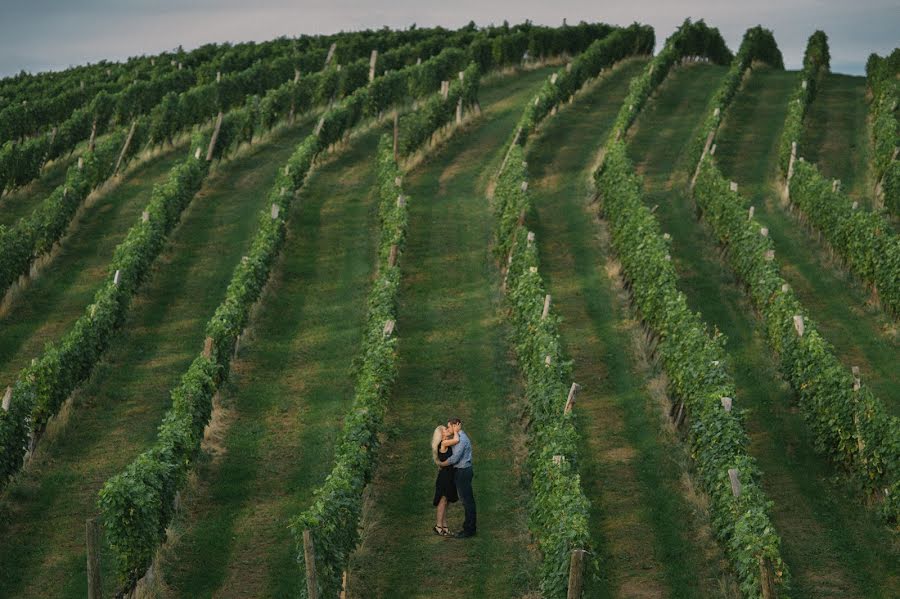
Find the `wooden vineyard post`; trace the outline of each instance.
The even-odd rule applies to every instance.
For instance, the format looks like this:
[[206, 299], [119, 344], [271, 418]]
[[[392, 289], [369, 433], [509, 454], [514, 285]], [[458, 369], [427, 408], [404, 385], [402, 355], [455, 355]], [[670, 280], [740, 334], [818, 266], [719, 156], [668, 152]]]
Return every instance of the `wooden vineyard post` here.
[[310, 531], [307, 528], [303, 533], [304, 556], [306, 569], [306, 577], [308, 597], [311, 599], [318, 599], [315, 563], [315, 557], [314, 546]]
[[794, 164], [796, 159], [797, 147], [797, 143], [795, 140], [791, 145], [791, 151], [789, 163], [787, 176], [785, 184], [784, 199], [789, 201], [790, 197], [790, 182], [792, 178], [794, 170]]
[[388, 259], [388, 266], [393, 267], [397, 264], [398, 251], [398, 247], [396, 244], [392, 244], [390, 247]]
[[102, 593], [102, 583], [100, 567], [100, 558], [101, 546], [100, 527], [96, 518], [91, 518], [86, 520], [87, 575], [88, 591], [87, 593], [88, 599], [101, 599]]
[[549, 313], [551, 301], [551, 295], [547, 294], [545, 297], [541, 319], [546, 319]]
[[567, 595], [567, 599], [580, 599], [583, 592], [584, 564], [584, 556], [586, 552], [584, 549], [573, 549], [571, 556]]
[[89, 152], [93, 152], [95, 148], [96, 135], [97, 131], [97, 123], [95, 118], [92, 124], [90, 139], [89, 137], [88, 150]]
[[378, 54], [378, 49], [373, 49], [370, 56], [369, 75], [369, 82], [373, 81], [375, 77], [375, 72]]
[[399, 112], [395, 110], [394, 114], [393, 125], [393, 150], [394, 162], [398, 161], [398, 148], [399, 126]]
[[574, 407], [575, 402], [577, 393], [581, 388], [578, 384], [573, 382], [570, 388], [564, 410], [564, 414], [569, 414]]
[[215, 148], [221, 127], [223, 119], [223, 113], [221, 110], [218, 114], [214, 131], [210, 141], [206, 157], [207, 162], [211, 161], [213, 157], [213, 153]]
[[213, 346], [213, 339], [210, 337], [206, 337], [204, 341], [203, 356], [207, 358], [211, 358], [212, 354]]
[[733, 468], [728, 470], [728, 474], [730, 481], [731, 489], [734, 496], [736, 498], [740, 497], [742, 490], [742, 488], [739, 477], [739, 471]]
[[502, 173], [508, 160], [508, 159], [513, 147], [517, 144], [521, 134], [522, 130], [521, 126], [517, 128], [512, 144], [509, 147], [505, 155], [498, 173]]
[[344, 569], [342, 577], [342, 586], [339, 597], [341, 599], [346, 599], [347, 595], [348, 574], [346, 569], [345, 571]]
[[793, 318], [794, 327], [799, 337], [802, 337], [804, 332], [804, 320], [802, 315], [794, 315]]
[[117, 173], [126, 154], [134, 135], [136, 127], [137, 121], [133, 121], [125, 142], [117, 160], [116, 165], [114, 169], [113, 174]]
[[715, 130], [709, 132], [700, 159], [698, 163], [691, 181], [690, 188], [692, 191], [695, 186], [697, 177], [698, 177], [703, 160], [710, 151], [711, 146], [715, 136]]
[[325, 61], [326, 68], [332, 59], [336, 49], [336, 43], [332, 43], [327, 54]]
[[3, 411], [9, 411], [11, 403], [12, 393], [12, 388], [8, 385], [2, 399], [2, 407]]
[[383, 328], [383, 335], [385, 338], [391, 336], [394, 330], [395, 326], [395, 320], [387, 320]]
[[772, 565], [769, 559], [761, 555], [759, 559], [761, 593], [762, 599], [776, 599], [774, 573]]

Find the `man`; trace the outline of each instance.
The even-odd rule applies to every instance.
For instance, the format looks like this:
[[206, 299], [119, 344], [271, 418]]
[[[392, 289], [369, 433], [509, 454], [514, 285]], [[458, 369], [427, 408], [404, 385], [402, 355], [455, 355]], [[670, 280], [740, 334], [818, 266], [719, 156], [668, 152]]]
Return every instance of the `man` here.
[[462, 429], [461, 420], [457, 418], [453, 418], [448, 421], [448, 427], [459, 435], [459, 442], [448, 460], [441, 462], [440, 466], [454, 466], [454, 481], [463, 504], [465, 515], [463, 530], [457, 533], [454, 537], [462, 539], [475, 536], [476, 532], [476, 507], [472, 484], [473, 477], [472, 460], [472, 447], [470, 439]]

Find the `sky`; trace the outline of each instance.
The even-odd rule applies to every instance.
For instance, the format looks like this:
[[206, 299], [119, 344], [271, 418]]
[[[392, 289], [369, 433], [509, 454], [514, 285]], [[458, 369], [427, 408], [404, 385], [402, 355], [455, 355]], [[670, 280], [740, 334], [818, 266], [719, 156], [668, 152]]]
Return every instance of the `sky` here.
[[702, 18], [710, 25], [719, 28], [732, 50], [737, 50], [744, 30], [760, 23], [773, 31], [784, 56], [787, 69], [799, 69], [807, 38], [817, 28], [829, 34], [832, 71], [863, 75], [865, 62], [871, 51], [884, 55], [900, 44], [900, 0], [688, 0], [634, 0], [630, 2], [602, 0], [395, 0], [387, 1], [331, 0], [325, 1], [279, 0], [0, 0], [0, 77], [24, 71], [56, 70], [103, 59], [119, 60], [136, 55], [157, 53], [181, 45], [188, 50], [208, 42], [263, 41], [277, 37], [382, 27], [405, 28], [411, 25], [459, 27], [473, 20], [479, 25], [521, 22], [528, 19], [538, 24], [559, 25], [565, 17], [571, 25], [582, 20], [624, 25], [636, 21], [654, 26], [657, 36], [657, 48], [685, 17]]

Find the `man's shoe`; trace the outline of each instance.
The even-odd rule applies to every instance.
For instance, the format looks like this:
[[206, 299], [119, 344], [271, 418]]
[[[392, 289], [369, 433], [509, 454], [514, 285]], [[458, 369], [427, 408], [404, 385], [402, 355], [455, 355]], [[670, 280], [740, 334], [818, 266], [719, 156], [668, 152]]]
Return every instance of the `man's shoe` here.
[[458, 539], [463, 539], [475, 536], [474, 532], [470, 533], [465, 531], [460, 531], [453, 536]]

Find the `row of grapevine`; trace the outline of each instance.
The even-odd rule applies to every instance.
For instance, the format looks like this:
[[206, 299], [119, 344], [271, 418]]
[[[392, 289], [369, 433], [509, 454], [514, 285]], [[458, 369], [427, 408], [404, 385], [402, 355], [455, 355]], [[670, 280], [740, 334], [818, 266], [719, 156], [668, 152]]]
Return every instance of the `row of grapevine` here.
[[[175, 495], [185, 482], [187, 473], [199, 451], [204, 429], [210, 418], [212, 397], [227, 377], [236, 342], [248, 322], [250, 309], [256, 302], [270, 274], [270, 269], [282, 246], [285, 232], [284, 220], [294, 195], [302, 186], [316, 158], [332, 144], [340, 140], [366, 118], [374, 118], [389, 106], [372, 101], [371, 94], [378, 88], [374, 83], [359, 89], [326, 112], [317, 130], [303, 141], [281, 171], [271, 193], [272, 207], [264, 213], [249, 256], [236, 268], [224, 300], [206, 326], [208, 348], [197, 357], [172, 393], [173, 404], [160, 426], [157, 443], [104, 485], [99, 502], [109, 543], [116, 557], [117, 572], [125, 589], [131, 589], [149, 565], [155, 550], [165, 540], [165, 530], [173, 515]], [[411, 82], [425, 71], [446, 72], [445, 55], [457, 55], [459, 50], [451, 48], [424, 63], [397, 71]], [[370, 308], [382, 297], [392, 305], [398, 272], [395, 267], [384, 281], [376, 284]], [[383, 335], [384, 318], [379, 323], [378, 336]], [[389, 248], [383, 248], [382, 255], [387, 260]], [[392, 356], [391, 341], [386, 350]]]
[[549, 598], [567, 596], [569, 562], [573, 550], [590, 550], [589, 502], [582, 489], [578, 472], [578, 439], [573, 412], [565, 407], [571, 372], [559, 343], [559, 319], [550, 312], [543, 313], [546, 290], [540, 273], [537, 246], [533, 238], [521, 225], [531, 206], [527, 185], [528, 175], [523, 148], [534, 129], [560, 105], [605, 69], [628, 57], [652, 53], [655, 38], [652, 27], [636, 25], [617, 30], [595, 42], [569, 64], [550, 77], [524, 109], [495, 180], [493, 199], [496, 216], [495, 247], [498, 258], [506, 260], [506, 296], [517, 359], [525, 382], [526, 409], [529, 425], [527, 468], [531, 479], [531, 499], [529, 503], [530, 528], [541, 553], [542, 561], [538, 577], [542, 596]]
[[[569, 563], [573, 549], [591, 550], [589, 519], [590, 503], [582, 489], [578, 469], [578, 452], [579, 440], [574, 420], [574, 413], [566, 404], [572, 372], [560, 346], [558, 317], [550, 313], [543, 315], [546, 289], [539, 271], [537, 247], [532, 234], [517, 225], [502, 239], [510, 245], [506, 276], [506, 297], [517, 360], [525, 385], [526, 412], [529, 424], [527, 467], [530, 478], [529, 527], [541, 553], [541, 565], [538, 576], [542, 596], [550, 598], [566, 597]], [[499, 224], [507, 215], [516, 217], [530, 208], [527, 186], [527, 169], [522, 146], [512, 145], [504, 169], [498, 174], [494, 194]]]
[[[241, 105], [241, 97], [253, 103], [259, 127], [267, 131], [281, 120], [313, 110], [366, 84], [368, 78], [369, 58], [362, 58], [341, 69], [334, 67], [291, 80], [288, 75], [294, 62], [275, 61], [272, 67], [256, 64], [245, 71], [224, 77], [221, 82], [198, 86], [180, 94], [169, 94], [150, 113], [135, 120], [131, 129], [122, 129], [101, 140], [95, 148], [86, 152], [79, 163], [69, 168], [66, 181], [58, 187], [30, 214], [11, 227], [0, 226], [0, 293], [4, 293], [21, 276], [26, 274], [37, 257], [49, 251], [65, 233], [73, 216], [91, 192], [115, 174], [120, 147], [125, 147], [122, 162], [132, 157], [147, 143], [160, 144], [204, 121], [219, 110]], [[419, 51], [428, 52], [437, 47], [427, 41], [412, 46], [406, 45], [384, 52], [384, 59], [376, 72], [414, 60]], [[433, 89], [432, 80], [436, 71], [441, 77], [453, 71], [454, 66], [462, 62], [463, 50], [457, 49], [457, 55], [444, 55], [445, 70], [421, 70], [414, 86], [418, 90]], [[393, 103], [393, 96], [406, 94], [406, 79], [392, 75], [375, 81], [394, 81], [394, 88], [385, 88], [371, 95], [373, 102]], [[265, 96], [259, 102], [253, 94], [266, 91], [265, 86], [270, 86]], [[348, 75], [359, 72], [361, 66], [365, 71], [361, 77]], [[93, 165], [91, 169], [84, 171], [83, 164]], [[464, 45], [469, 36], [459, 38]], [[224, 87], [231, 91], [221, 93]]]
[[[769, 501], [760, 484], [761, 472], [748, 450], [749, 443], [741, 412], [733, 408], [736, 386], [728, 368], [723, 335], [710, 329], [699, 314], [690, 310], [685, 295], [677, 288], [678, 278], [669, 253], [670, 238], [661, 232], [659, 223], [642, 201], [642, 183], [627, 155], [626, 144], [621, 138], [636, 115], [632, 106], [642, 104], [662, 80], [657, 73], [666, 72], [686, 53], [702, 55], [703, 50], [695, 45], [674, 43], [692, 26], [687, 23], [668, 40], [665, 48], [636, 79], [647, 83], [632, 84], [633, 95], [625, 100], [617, 120], [625, 128], [612, 132], [604, 150], [603, 162], [593, 175], [603, 211], [610, 227], [611, 242], [622, 267], [631, 296], [646, 326], [659, 338], [657, 352], [669, 381], [669, 391], [675, 399], [674, 414], [686, 411], [689, 417], [688, 439], [699, 485], [708, 497], [713, 528], [740, 581], [742, 595], [759, 598], [765, 588], [783, 591], [789, 587], [789, 574], [780, 552], [780, 540], [768, 514]], [[726, 102], [734, 93], [728, 89], [742, 78], [735, 74], [756, 59], [780, 62], [780, 55], [769, 32], [755, 28], [748, 31], [727, 77], [715, 97]], [[706, 30], [705, 35], [721, 39], [717, 30]], [[716, 48], [720, 42], [708, 42], [702, 46]]]
[[93, 67], [77, 67], [62, 73], [50, 73], [24, 79], [18, 89], [10, 87], [0, 92], [6, 105], [0, 111], [0, 142], [20, 139], [47, 130], [53, 125], [61, 123], [77, 110], [88, 106], [102, 94], [116, 96], [127, 106], [129, 102], [147, 97], [142, 87], [174, 75], [188, 79], [191, 86], [212, 83], [221, 74], [245, 71], [255, 64], [287, 59], [293, 62], [290, 68], [306, 72], [318, 70], [325, 59], [330, 43], [336, 44], [334, 59], [336, 63], [344, 64], [362, 57], [373, 48], [391, 47], [420, 41], [438, 35], [445, 36], [453, 33], [441, 28], [404, 31], [383, 30], [301, 37], [294, 39], [281, 38], [261, 43], [223, 44], [208, 44], [190, 52], [165, 53], [155, 56], [134, 58], [123, 64], [103, 62]]
[[[358, 542], [364, 490], [372, 478], [377, 463], [378, 433], [381, 429], [396, 373], [396, 338], [393, 334], [400, 277], [399, 261], [402, 256], [407, 225], [407, 197], [403, 195], [401, 180], [403, 174], [397, 160], [414, 152], [427, 142], [433, 134], [449, 123], [458, 109], [468, 109], [476, 104], [480, 72], [473, 62], [464, 72], [464, 77], [452, 82], [446, 96], [442, 93], [435, 94], [417, 109], [427, 117], [422, 119], [409, 115], [399, 120], [399, 137], [406, 140], [395, 159], [392, 140], [386, 135], [380, 140], [377, 156], [377, 180], [381, 228], [379, 246], [377, 276], [370, 290], [364, 336], [360, 348], [358, 372], [353, 401], [336, 444], [334, 466], [324, 482], [315, 492], [313, 503], [308, 509], [292, 518], [290, 524], [299, 553], [303, 554], [303, 534], [307, 530], [315, 545], [315, 577], [319, 596], [336, 596], [341, 589], [342, 575]], [[301, 559], [303, 574], [309, 584], [308, 573]], [[412, 127], [414, 132], [403, 131], [403, 127]]]
[[[785, 196], [800, 210], [811, 225], [820, 231], [831, 246], [842, 258], [852, 272], [874, 289], [882, 305], [892, 314], [900, 315], [900, 239], [882, 213], [860, 209], [831, 181], [825, 179], [814, 165], [806, 162], [801, 158], [798, 143], [803, 127], [803, 121], [809, 105], [815, 97], [819, 79], [829, 71], [829, 55], [827, 35], [817, 30], [809, 39], [805, 55], [801, 82], [791, 99], [779, 147], [779, 155], [782, 174], [785, 178]], [[893, 135], [890, 129], [884, 135]], [[895, 136], [890, 143], [895, 144]]]
[[[779, 355], [783, 375], [798, 395], [800, 408], [814, 435], [816, 449], [858, 476], [865, 488], [872, 493], [884, 493], [883, 511], [887, 519], [897, 521], [900, 511], [900, 421], [886, 412], [884, 405], [839, 362], [832, 347], [821, 335], [780, 273], [775, 257], [774, 245], [766, 230], [753, 216], [743, 197], [733, 189], [714, 163], [713, 152], [705, 150], [699, 158], [693, 186], [693, 196], [707, 223], [727, 250], [727, 262], [746, 287], [754, 306], [762, 316], [769, 345]], [[827, 64], [827, 46], [823, 35], [817, 33], [811, 37], [805, 65]], [[728, 105], [712, 107], [722, 117]], [[786, 127], [796, 128], [797, 119], [792, 117]]]
[[[216, 78], [217, 72], [230, 73], [246, 70], [255, 62], [270, 62], [293, 53], [297, 58], [297, 68], [311, 67], [318, 68], [325, 56], [326, 41], [325, 37], [311, 37], [288, 44], [284, 39], [259, 44], [206, 45], [190, 53], [179, 53], [176, 59], [164, 59], [169, 54], [133, 59], [126, 64], [101, 63], [92, 68], [79, 67], [59, 74], [41, 84], [38, 77], [30, 79], [29, 89], [7, 89], [4, 94], [7, 103], [0, 111], [0, 143], [19, 141], [41, 133], [48, 133], [54, 125], [57, 130], [47, 159], [61, 155], [59, 138], [62, 131], [74, 128], [70, 118], [79, 114], [100, 117], [109, 112], [109, 104], [115, 104], [112, 114], [118, 115], [120, 122], [128, 119], [127, 114], [137, 112], [142, 104], [145, 108], [155, 95], [161, 98], [158, 88], [167, 86], [167, 80], [175, 79], [182, 85], [181, 89], [210, 82]], [[300, 54], [300, 45], [306, 49]]]
[[876, 194], [882, 195], [884, 206], [895, 215], [900, 215], [900, 163], [897, 159], [897, 153], [900, 146], [900, 122], [897, 115], [898, 102], [900, 102], [900, 83], [897, 78], [900, 74], [900, 49], [895, 49], [890, 55], [884, 58], [871, 54], [866, 64], [867, 84], [871, 98], [870, 103], [870, 128], [873, 155], [872, 162], [877, 183]]
[[[149, 81], [134, 81], [114, 93], [102, 91], [82, 108], [75, 110], [54, 130], [19, 143], [8, 141], [0, 149], [0, 190], [19, 187], [38, 177], [45, 163], [71, 152], [82, 142], [117, 126], [125, 126], [137, 118], [148, 117], [150, 122], [150, 141], [158, 144], [172, 139], [174, 133], [216, 113], [243, 103], [245, 97], [274, 89], [299, 73], [317, 72], [326, 59], [327, 51], [321, 47], [314, 47], [299, 55], [291, 46], [285, 46], [279, 55], [265, 52], [266, 60], [255, 60], [244, 68], [233, 71], [217, 71], [210, 80], [204, 74], [178, 70]], [[295, 95], [313, 97], [320, 103], [327, 102], [336, 95], [345, 95], [347, 89], [366, 83], [368, 76], [370, 50], [351, 55], [346, 49], [340, 53], [349, 59], [342, 70], [337, 60], [317, 79], [304, 78], [296, 82]], [[440, 50], [435, 37], [410, 43], [407, 38], [419, 40], [419, 30], [411, 34], [390, 32], [382, 35], [400, 46], [390, 45], [375, 36], [371, 42], [383, 51], [377, 72], [402, 67], [419, 57], [427, 58]], [[469, 40], [471, 33], [442, 33], [441, 41]], [[238, 66], [260, 52], [240, 61], [232, 60], [224, 64]], [[342, 37], [335, 44], [342, 47], [346, 38]]]

